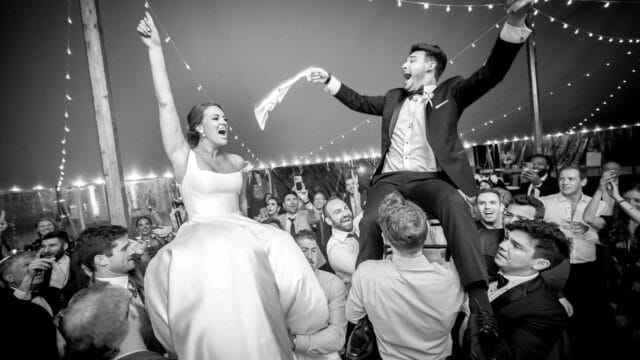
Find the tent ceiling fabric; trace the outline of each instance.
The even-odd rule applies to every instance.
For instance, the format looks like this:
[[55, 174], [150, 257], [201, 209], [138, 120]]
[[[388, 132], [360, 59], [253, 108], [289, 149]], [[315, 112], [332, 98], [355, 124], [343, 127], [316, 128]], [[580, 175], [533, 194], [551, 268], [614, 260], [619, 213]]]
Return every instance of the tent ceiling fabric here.
[[[310, 65], [323, 66], [342, 81], [365, 94], [378, 95], [402, 85], [401, 66], [412, 42], [437, 42], [451, 58], [505, 15], [500, 7], [450, 10], [409, 4], [399, 7], [392, 0], [219, 0], [155, 0], [150, 3], [197, 77], [195, 81], [169, 43], [164, 44], [169, 74], [179, 111], [184, 117], [192, 105], [207, 100], [196, 88], [200, 82], [212, 98], [223, 105], [235, 133], [265, 162], [291, 161], [362, 122], [367, 115], [354, 113], [324, 93], [320, 87], [303, 82], [295, 85], [284, 100], [270, 115], [265, 131], [260, 131], [253, 115], [253, 105], [278, 83]], [[66, 2], [9, 0], [3, 7], [1, 40], [4, 45], [1, 70], [4, 91], [1, 100], [0, 145], [2, 149], [0, 188], [55, 184], [57, 178], [64, 103], [66, 47]], [[574, 34], [539, 14], [535, 19], [540, 95], [560, 87], [609, 61], [612, 65], [543, 99], [541, 110], [545, 134], [566, 130], [591, 113], [623, 79], [628, 82], [589, 123], [604, 126], [638, 121], [640, 111], [633, 100], [640, 89], [640, 78], [630, 70], [640, 65], [640, 44], [618, 44]], [[137, 37], [135, 27], [144, 10], [144, 0], [99, 0], [113, 104], [125, 174], [165, 173], [170, 167], [161, 145], [154, 94], [146, 50]], [[71, 61], [73, 103], [70, 109], [71, 134], [67, 144], [66, 181], [70, 183], [79, 178], [90, 181], [100, 175], [100, 162], [78, 3], [72, 0], [71, 44], [74, 51]], [[481, 143], [491, 139], [528, 135], [532, 132], [529, 107], [502, 120], [498, 118], [529, 99], [526, 52], [524, 48], [504, 81], [464, 113], [458, 130], [477, 129], [464, 134], [464, 141]], [[581, 29], [616, 37], [639, 38], [640, 5], [611, 4], [607, 9], [600, 3], [540, 1], [537, 5], [544, 12]], [[379, 149], [379, 119], [375, 119], [314, 155], [340, 157]], [[448, 66], [442, 78], [459, 74], [467, 77], [485, 61], [499, 29], [490, 32]], [[251, 158], [239, 142], [231, 140], [227, 150]], [[489, 1], [467, 0], [467, 4], [485, 4]], [[482, 126], [483, 122], [498, 117], [491, 126]]]

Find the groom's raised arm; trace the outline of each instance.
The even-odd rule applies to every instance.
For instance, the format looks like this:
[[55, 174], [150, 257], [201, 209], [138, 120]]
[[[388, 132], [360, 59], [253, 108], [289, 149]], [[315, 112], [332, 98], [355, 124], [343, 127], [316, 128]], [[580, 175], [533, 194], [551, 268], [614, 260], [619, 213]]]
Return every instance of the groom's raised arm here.
[[311, 72], [311, 78], [313, 82], [325, 84], [325, 91], [336, 97], [341, 102], [352, 110], [367, 114], [380, 116], [382, 114], [385, 102], [385, 96], [368, 96], [360, 94], [343, 84], [335, 77], [330, 74], [325, 70], [320, 68], [314, 68]]
[[[452, 93], [461, 110], [470, 105], [493, 88], [502, 80], [509, 70], [520, 49], [532, 31], [527, 28], [524, 22], [530, 5], [530, 0], [519, 0], [507, 10], [508, 15], [507, 20], [485, 64], [468, 78], [460, 81], [452, 87]], [[518, 10], [511, 10], [517, 6]], [[507, 3], [513, 3], [513, 1], [507, 1]]]

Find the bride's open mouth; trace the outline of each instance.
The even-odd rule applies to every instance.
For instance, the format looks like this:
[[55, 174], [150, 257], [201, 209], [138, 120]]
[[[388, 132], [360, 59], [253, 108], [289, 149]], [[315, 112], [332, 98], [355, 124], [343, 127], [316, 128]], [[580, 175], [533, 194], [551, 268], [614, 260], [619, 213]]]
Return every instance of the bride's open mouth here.
[[218, 128], [218, 134], [219, 134], [225, 137], [227, 136], [227, 126], [225, 125], [220, 125]]

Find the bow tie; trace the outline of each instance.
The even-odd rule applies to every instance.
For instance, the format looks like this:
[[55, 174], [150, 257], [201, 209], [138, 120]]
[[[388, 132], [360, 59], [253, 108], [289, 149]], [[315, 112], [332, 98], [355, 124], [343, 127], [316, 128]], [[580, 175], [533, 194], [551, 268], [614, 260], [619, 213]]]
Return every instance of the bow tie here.
[[507, 285], [509, 281], [509, 280], [502, 275], [503, 274], [498, 273], [490, 278], [490, 282], [497, 281], [497, 289], [499, 289]]
[[407, 97], [412, 100], [417, 100], [415, 99], [421, 100], [425, 102], [427, 102], [433, 106], [431, 103], [431, 99], [432, 99], [434, 95], [433, 92], [428, 92], [424, 90], [424, 87], [420, 87], [419, 89], [411, 91], [408, 91]]

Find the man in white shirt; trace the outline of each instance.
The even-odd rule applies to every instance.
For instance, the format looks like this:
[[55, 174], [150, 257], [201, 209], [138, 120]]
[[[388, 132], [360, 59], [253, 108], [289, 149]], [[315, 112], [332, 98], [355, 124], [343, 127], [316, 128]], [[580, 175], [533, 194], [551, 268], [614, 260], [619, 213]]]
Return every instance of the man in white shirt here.
[[477, 245], [477, 230], [466, 203], [457, 190], [461, 190], [468, 196], [473, 196], [476, 191], [473, 173], [458, 134], [457, 125], [463, 111], [501, 81], [505, 76], [530, 32], [524, 22], [532, 0], [507, 0], [507, 21], [486, 63], [467, 79], [457, 76], [438, 83], [447, 63], [447, 57], [439, 46], [422, 43], [414, 44], [402, 68], [404, 87], [390, 90], [383, 96], [364, 96], [351, 89], [322, 68], [311, 69], [311, 81], [327, 85], [324, 89], [352, 110], [382, 117], [381, 137], [382, 141], [382, 159], [372, 179], [360, 228], [361, 235], [358, 263], [368, 259], [382, 259], [384, 246], [377, 221], [377, 210], [384, 197], [391, 192], [398, 191], [440, 220], [463, 285], [483, 310], [491, 312], [491, 308], [486, 295], [486, 266]]
[[[558, 301], [555, 293], [548, 289], [539, 272], [556, 265], [569, 256], [571, 242], [560, 230], [557, 225], [538, 220], [519, 220], [506, 225], [507, 231], [505, 240], [500, 244], [495, 260], [499, 270], [491, 280], [488, 293], [497, 323], [497, 338], [484, 338], [481, 331], [479, 337], [479, 345], [487, 359], [545, 359], [555, 344], [560, 340], [568, 315]], [[472, 315], [468, 327], [479, 329], [488, 327], [496, 330], [495, 325], [489, 325], [485, 317]]]
[[135, 252], [134, 241], [128, 239], [128, 230], [122, 226], [112, 225], [104, 225], [88, 228], [81, 233], [78, 239], [76, 249], [81, 264], [90, 277], [94, 280], [107, 283], [127, 289], [132, 293], [134, 303], [144, 306], [144, 294], [143, 283], [140, 276], [134, 272], [135, 267], [134, 256]]
[[327, 327], [312, 334], [306, 335], [295, 335], [293, 342], [295, 347], [294, 350], [299, 357], [304, 358], [331, 360], [340, 360], [338, 353], [343, 347], [345, 340], [345, 335], [347, 323], [345, 316], [345, 306], [347, 295], [347, 290], [341, 279], [335, 275], [325, 271], [318, 269], [319, 264], [319, 255], [320, 251], [314, 233], [308, 230], [304, 230], [296, 234], [295, 239], [314, 271], [321, 287], [328, 301], [329, 313], [329, 319]]
[[327, 243], [327, 255], [329, 263], [335, 273], [345, 284], [348, 288], [350, 285], [351, 277], [355, 270], [359, 247], [358, 235], [355, 231], [352, 212], [344, 201], [338, 198], [332, 198], [326, 204], [324, 208], [325, 222], [331, 226], [331, 237]]
[[372, 260], [361, 263], [352, 278], [352, 286], [347, 300], [346, 315], [348, 321], [355, 323], [367, 315], [373, 326], [382, 359], [445, 359], [452, 354], [452, 340], [450, 334], [464, 299], [464, 294], [454, 266], [449, 262], [442, 264], [428, 261], [421, 251], [428, 231], [428, 225], [425, 213], [414, 203], [404, 200], [399, 193], [395, 192], [388, 195], [380, 206], [380, 224], [383, 236], [393, 250], [393, 254], [385, 260]]
[[[586, 184], [587, 180], [585, 170], [568, 164], [559, 171], [559, 182], [560, 192], [556, 194], [545, 196], [540, 199], [544, 204], [546, 210], [544, 220], [558, 224], [563, 232], [573, 243], [570, 259], [570, 270], [569, 277], [563, 290], [566, 297], [573, 306], [574, 315], [570, 318], [569, 329], [569, 334], [573, 343], [585, 344], [574, 349], [578, 351], [584, 351], [583, 356], [587, 357], [594, 354], [594, 351], [606, 351], [602, 348], [595, 348], [601, 343], [591, 331], [597, 323], [604, 326], [607, 320], [603, 317], [607, 310], [604, 296], [606, 292], [602, 267], [597, 260], [597, 246], [599, 240], [597, 231], [582, 219], [584, 212], [592, 197], [583, 194], [582, 189]], [[596, 217], [608, 213], [608, 206], [601, 200], [596, 211]]]

